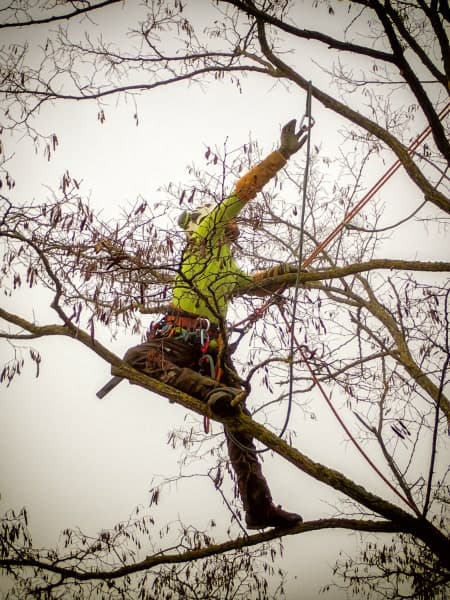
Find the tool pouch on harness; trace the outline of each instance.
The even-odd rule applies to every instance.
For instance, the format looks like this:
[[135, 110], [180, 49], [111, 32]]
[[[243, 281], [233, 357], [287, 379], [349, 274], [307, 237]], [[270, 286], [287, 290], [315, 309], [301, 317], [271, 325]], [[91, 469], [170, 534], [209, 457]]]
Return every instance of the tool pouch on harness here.
[[209, 376], [215, 379], [217, 378], [219, 353], [221, 345], [221, 339], [219, 330], [217, 326], [210, 323], [209, 320], [204, 318], [169, 314], [165, 316], [159, 321], [152, 323], [147, 334], [148, 341], [169, 338], [180, 341], [192, 347], [193, 353], [198, 353], [199, 357], [198, 361], [198, 365], [196, 369], [200, 374]]

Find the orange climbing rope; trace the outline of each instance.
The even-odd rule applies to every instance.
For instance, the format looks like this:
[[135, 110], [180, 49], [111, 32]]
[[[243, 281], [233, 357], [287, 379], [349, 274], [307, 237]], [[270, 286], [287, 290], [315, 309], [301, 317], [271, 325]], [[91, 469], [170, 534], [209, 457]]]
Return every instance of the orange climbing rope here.
[[[365, 195], [347, 214], [344, 219], [315, 249], [307, 259], [302, 263], [302, 268], [309, 266], [313, 261], [331, 242], [345, 227], [347, 223], [355, 217], [360, 211], [373, 197], [389, 179], [401, 166], [401, 162], [399, 158], [371, 188]], [[431, 132], [431, 127], [429, 126], [408, 146], [408, 153], [412, 154], [415, 150], [428, 136]], [[450, 103], [448, 103], [438, 116], [441, 121], [450, 111]]]

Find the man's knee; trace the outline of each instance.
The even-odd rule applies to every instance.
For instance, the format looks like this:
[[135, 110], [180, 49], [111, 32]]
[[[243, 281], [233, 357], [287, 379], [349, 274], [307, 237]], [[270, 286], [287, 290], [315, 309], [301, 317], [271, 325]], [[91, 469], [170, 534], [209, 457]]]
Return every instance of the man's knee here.
[[141, 371], [161, 368], [162, 359], [160, 350], [156, 348], [150, 343], [145, 343], [128, 349], [123, 358], [123, 360], [133, 367]]
[[142, 347], [143, 346], [134, 346], [136, 347], [129, 348], [123, 357], [123, 360], [131, 366], [138, 369], [142, 368], [142, 366], [145, 366], [145, 361], [146, 353]]

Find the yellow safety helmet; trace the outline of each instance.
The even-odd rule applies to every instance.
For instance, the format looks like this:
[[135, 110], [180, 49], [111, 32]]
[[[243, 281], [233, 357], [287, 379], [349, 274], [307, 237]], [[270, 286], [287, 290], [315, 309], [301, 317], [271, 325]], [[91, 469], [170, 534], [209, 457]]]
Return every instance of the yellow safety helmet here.
[[207, 204], [197, 210], [191, 211], [186, 210], [181, 213], [177, 221], [179, 226], [183, 229], [188, 233], [192, 233], [195, 229], [198, 224], [209, 214], [212, 208], [212, 204]]

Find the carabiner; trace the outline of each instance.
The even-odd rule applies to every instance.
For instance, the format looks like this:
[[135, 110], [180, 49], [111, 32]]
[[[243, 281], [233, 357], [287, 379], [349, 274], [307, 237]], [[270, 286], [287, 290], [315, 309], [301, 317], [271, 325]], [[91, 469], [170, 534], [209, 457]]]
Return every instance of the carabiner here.
[[[301, 122], [300, 123], [300, 132], [298, 133], [305, 133], [310, 130], [312, 129], [312, 128], [315, 124], [315, 120], [310, 114], [309, 119], [308, 117], [306, 113], [305, 113], [302, 118]], [[307, 117], [309, 121], [308, 125], [303, 124], [305, 120]]]
[[[209, 331], [211, 325], [209, 319], [201, 317], [200, 316], [197, 320], [198, 325], [198, 329], [203, 330], [207, 332]], [[204, 325], [205, 323], [205, 327]]]
[[[208, 334], [210, 327], [210, 321], [206, 318], [200, 318], [199, 316], [198, 321], [199, 326], [198, 328], [200, 331], [200, 340], [202, 348], [209, 340], [209, 336]], [[206, 325], [205, 327], [202, 325]]]

